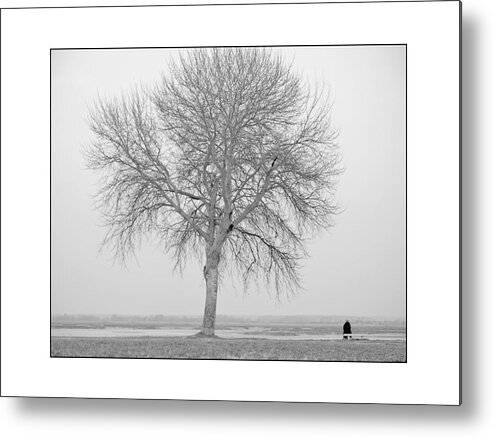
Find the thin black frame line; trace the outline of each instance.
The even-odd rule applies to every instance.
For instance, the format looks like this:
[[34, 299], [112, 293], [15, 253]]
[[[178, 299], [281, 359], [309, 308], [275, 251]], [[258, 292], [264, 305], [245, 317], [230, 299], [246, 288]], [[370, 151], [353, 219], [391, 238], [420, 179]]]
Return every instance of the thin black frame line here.
[[219, 48], [297, 48], [320, 47], [332, 47], [336, 48], [351, 47], [390, 47], [407, 46], [407, 43], [391, 43], [387, 44], [379, 43], [365, 43], [363, 44], [310, 44], [300, 45], [295, 44], [247, 45], [227, 45], [215, 46], [211, 45], [197, 46], [165, 47], [159, 46], [132, 46], [110, 47], [56, 47], [50, 48], [50, 51], [54, 51], [97, 50], [111, 50], [115, 51], [122, 50], [181, 50], [196, 49]]
[[[1, 315], [3, 306], [1, 304], [1, 285], [0, 288], [0, 397], [2, 397], [2, 359], [1, 355], [2, 348], [1, 337], [1, 332], [2, 320]], [[3, 51], [2, 48], [2, 29], [3, 31], [2, 22], [2, 11], [0, 8], [0, 94], [1, 96], [2, 74], [2, 60], [1, 60]], [[2, 125], [1, 121], [2, 119], [1, 98], [0, 100], [0, 142], [1, 144], [2, 132]], [[3, 266], [2, 259], [2, 254], [3, 250], [0, 248], [0, 278], [1, 276], [1, 266]], [[2, 202], [0, 202], [0, 234], [2, 229], [1, 212], [1, 208]], [[2, 162], [2, 158], [1, 158], [3, 147], [0, 147], [0, 163]], [[0, 193], [2, 193], [2, 185], [0, 177]], [[51, 300], [51, 282], [50, 284], [50, 302]], [[51, 260], [51, 246], [50, 248], [50, 262]], [[50, 169], [51, 167], [51, 154], [50, 156]], [[50, 140], [50, 151], [51, 149], [51, 138]], [[50, 113], [51, 111], [51, 104], [50, 106]], [[51, 121], [51, 114], [50, 119]], [[50, 196], [51, 198], [51, 191]]]
[[[406, 195], [405, 204], [405, 267], [406, 325], [405, 349], [406, 353], [405, 361], [396, 362], [388, 361], [336, 361], [314, 360], [283, 360], [259, 359], [201, 358], [176, 358], [154, 357], [80, 357], [74, 356], [66, 357], [52, 355], [52, 342], [51, 327], [53, 315], [51, 311], [52, 305], [52, 290], [51, 286], [52, 268], [52, 253], [51, 249], [52, 235], [51, 194], [51, 190], [52, 144], [51, 140], [52, 118], [52, 103], [51, 99], [52, 91], [52, 51], [62, 49], [50, 49], [50, 300], [50, 358], [61, 359], [71, 358], [92, 359], [103, 359], [148, 360], [148, 359], [171, 360], [221, 361], [274, 362], [295, 362], [304, 363], [308, 362], [323, 363], [337, 363], [402, 364], [407, 364], [408, 360], [407, 329], [407, 317], [408, 301], [407, 290], [408, 286], [407, 279], [407, 193], [407, 121], [407, 72], [408, 68], [407, 61], [407, 44], [375, 44], [371, 46], [381, 47], [396, 46], [403, 46], [405, 49], [405, 156], [406, 167], [405, 172], [405, 191]], [[339, 47], [348, 45], [333, 44], [335, 45], [304, 45], [301, 47]], [[272, 46], [206, 46], [210, 48], [215, 47], [270, 47]], [[186, 49], [191, 47], [155, 47], [155, 49]], [[289, 45], [273, 46], [272, 47], [294, 47]], [[133, 47], [132, 50], [139, 50], [139, 47]], [[107, 48], [102, 47], [97, 50], [104, 50]], [[357, 44], [352, 44], [349, 46], [360, 46]], [[207, 48], [198, 46], [192, 48]], [[83, 49], [70, 49], [73, 50], [85, 50]], [[368, 46], [368, 44], [362, 44], [362, 46]]]
[[70, 399], [93, 400], [138, 401], [169, 401], [192, 402], [213, 402], [224, 403], [228, 402], [241, 403], [265, 403], [270, 404], [274, 403], [293, 404], [298, 404], [302, 405], [307, 404], [318, 404], [322, 405], [326, 404], [339, 405], [390, 405], [411, 407], [418, 407], [422, 406], [431, 407], [456, 407], [460, 404], [431, 404], [415, 403], [411, 404], [401, 403], [388, 403], [352, 402], [314, 401], [292, 401], [276, 400], [272, 401], [264, 400], [235, 400], [213, 399], [209, 400], [201, 399], [164, 398], [134, 398], [128, 397], [124, 398], [120, 397], [88, 397], [48, 396], [21, 396], [7, 395], [9, 396], [1, 396], [5, 398], [40, 399]]
[[[405, 277], [406, 301], [406, 318], [405, 322], [406, 326], [406, 346], [406, 364], [408, 360], [408, 215], [408, 144], [408, 46], [406, 43], [405, 48], [405, 103], [405, 158], [405, 218]], [[50, 295], [51, 293], [51, 287], [50, 289]], [[51, 160], [50, 165], [51, 167]]]
[[50, 142], [49, 146], [50, 168], [49, 172], [50, 176], [50, 192], [49, 196], [50, 200], [50, 221], [49, 234], [50, 246], [49, 250], [50, 264], [49, 280], [50, 292], [49, 302], [50, 316], [50, 358], [52, 358], [52, 341], [51, 336], [52, 314], [52, 271], [53, 267], [52, 258], [52, 128], [53, 124], [52, 115], [52, 61], [51, 48], [50, 50], [50, 57], [49, 61], [50, 67], [49, 77], [50, 75], [49, 94], [49, 107], [50, 115], [49, 138]]
[[259, 2], [245, 3], [211, 3], [203, 4], [199, 3], [181, 4], [155, 4], [133, 5], [91, 5], [83, 6], [43, 6], [21, 7], [6, 7], [0, 9], [11, 10], [34, 9], [86, 9], [90, 8], [94, 9], [111, 8], [140, 8], [163, 7], [199, 7], [238, 6], [270, 6], [281, 5], [286, 6], [291, 5], [295, 6], [300, 5], [320, 5], [343, 4], [371, 4], [414, 3], [447, 3], [461, 1], [459, 0], [391, 0], [387, 1], [383, 0], [382, 1], [375, 0], [371, 1], [345, 1], [323, 2], [310, 1], [308, 2], [294, 2], [290, 3], [280, 2], [267, 2], [263, 3]]
[[[50, 358], [57, 359], [93, 359], [116, 360], [124, 359], [125, 360], [162, 360], [185, 361], [211, 361], [220, 362], [224, 361], [243, 362], [274, 362], [281, 363], [285, 362], [298, 363], [346, 363], [363, 364], [361, 363], [378, 364], [405, 365], [408, 361], [398, 361], [394, 362], [390, 361], [346, 361], [324, 360], [317, 360], [273, 359], [241, 358], [243, 359], [221, 358], [194, 358], [172, 357], [134, 357], [98, 356], [59, 356], [50, 354]], [[91, 340], [96, 341], [102, 339], [96, 337], [92, 338], [86, 337], [56, 337], [60, 339], [84, 339], [90, 342]], [[136, 341], [141, 339], [144, 340], [150, 338], [144, 336], [142, 337], [131, 337]], [[233, 339], [236, 340], [256, 340], [254, 339]], [[152, 337], [158, 339], [167, 338], [165, 337]], [[223, 338], [219, 341], [226, 340], [230, 340], [226, 338]], [[126, 338], [124, 337], [114, 337], [117, 338]], [[185, 340], [188, 337], [184, 336]]]
[[463, 295], [462, 284], [462, 207], [462, 143], [462, 2], [459, 0], [459, 405], [462, 405], [462, 387], [463, 383], [462, 376], [463, 369], [462, 356], [462, 348], [463, 344], [462, 333], [462, 299]]

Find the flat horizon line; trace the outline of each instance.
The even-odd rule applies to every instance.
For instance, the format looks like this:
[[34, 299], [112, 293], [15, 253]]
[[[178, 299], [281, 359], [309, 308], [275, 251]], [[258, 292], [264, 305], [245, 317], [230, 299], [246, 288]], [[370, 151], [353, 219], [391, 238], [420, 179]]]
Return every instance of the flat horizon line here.
[[[330, 314], [274, 314], [270, 313], [260, 314], [236, 314], [218, 313], [216, 318], [226, 317], [233, 318], [318, 318], [346, 318], [369, 319], [383, 319], [406, 320], [406, 316], [400, 316], [372, 315], [368, 316], [358, 315]], [[127, 317], [142, 318], [157, 317], [180, 318], [202, 318], [204, 314], [173, 314], [151, 313], [147, 314], [137, 313], [52, 313], [51, 318], [62, 317]]]

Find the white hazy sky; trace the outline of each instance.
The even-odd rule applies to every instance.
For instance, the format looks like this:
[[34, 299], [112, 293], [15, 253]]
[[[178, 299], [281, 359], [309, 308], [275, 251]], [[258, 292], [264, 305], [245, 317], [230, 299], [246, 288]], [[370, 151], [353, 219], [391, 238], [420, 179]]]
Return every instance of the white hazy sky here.
[[[340, 129], [339, 143], [345, 169], [338, 186], [337, 199], [345, 211], [336, 218], [336, 226], [314, 239], [307, 248], [310, 254], [302, 270], [304, 291], [290, 300], [277, 303], [263, 288], [253, 289], [246, 295], [232, 287], [230, 279], [225, 279], [219, 292], [217, 313], [234, 315], [261, 314], [305, 314], [383, 317], [406, 317], [405, 263], [405, 46], [366, 46], [361, 47], [304, 47], [278, 49], [308, 81], [322, 80], [330, 86], [334, 104], [332, 116], [334, 127]], [[153, 49], [129, 50], [76, 50], [52, 51], [52, 314], [203, 314], [205, 291], [201, 265], [191, 261], [182, 275], [172, 269], [173, 263], [159, 246], [144, 244], [137, 255], [139, 260], [130, 260], [125, 268], [113, 261], [111, 252], [97, 250], [104, 235], [98, 211], [94, 209], [92, 197], [98, 189], [98, 175], [87, 169], [80, 149], [92, 139], [87, 123], [87, 109], [99, 94], [104, 97], [118, 96], [140, 83], [154, 83], [165, 69], [170, 57], [176, 56], [177, 50]]]

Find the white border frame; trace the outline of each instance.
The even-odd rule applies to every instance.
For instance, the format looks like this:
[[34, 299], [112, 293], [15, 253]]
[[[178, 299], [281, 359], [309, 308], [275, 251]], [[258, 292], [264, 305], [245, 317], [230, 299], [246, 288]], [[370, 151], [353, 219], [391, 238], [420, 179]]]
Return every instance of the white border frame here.
[[[460, 264], [459, 229], [460, 103], [459, 99], [460, 67], [460, 2], [435, 2], [255, 5], [176, 7], [54, 9], [5, 9], [1, 11], [2, 51], [1, 55], [2, 235], [1, 342], [1, 396], [176, 399], [415, 404], [460, 404]], [[407, 44], [407, 299], [408, 331], [407, 364], [170, 360], [92, 359], [50, 359], [50, 112], [50, 48], [73, 47], [152, 47], [234, 45], [291, 45], [378, 44]], [[428, 331], [439, 326], [440, 332]]]

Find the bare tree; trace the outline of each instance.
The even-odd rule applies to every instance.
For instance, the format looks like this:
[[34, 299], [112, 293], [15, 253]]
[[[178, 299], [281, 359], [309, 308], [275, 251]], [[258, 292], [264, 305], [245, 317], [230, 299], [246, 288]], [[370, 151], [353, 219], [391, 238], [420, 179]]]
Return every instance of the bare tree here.
[[122, 257], [134, 252], [143, 235], [148, 233], [161, 239], [176, 261], [177, 266], [182, 266], [189, 254], [204, 260], [203, 274], [205, 279], [206, 295], [202, 335], [214, 335], [218, 286], [221, 271], [228, 268], [241, 272], [244, 285], [262, 277], [276, 292], [276, 297], [299, 290], [299, 262], [306, 254], [303, 242], [316, 231], [330, 226], [337, 208], [333, 199], [337, 176], [339, 172], [335, 133], [330, 124], [330, 105], [325, 90], [310, 90], [279, 54], [267, 49], [249, 48], [188, 49], [170, 66], [170, 70], [154, 88], [136, 90], [131, 96], [109, 101], [98, 100], [90, 115], [90, 125], [96, 139], [86, 152], [89, 167], [104, 172], [98, 198], [108, 231], [105, 241]]

